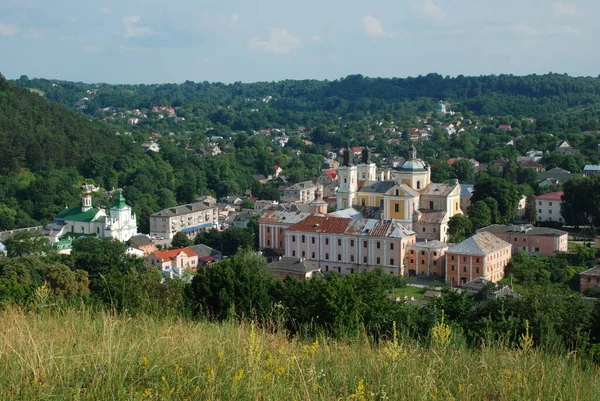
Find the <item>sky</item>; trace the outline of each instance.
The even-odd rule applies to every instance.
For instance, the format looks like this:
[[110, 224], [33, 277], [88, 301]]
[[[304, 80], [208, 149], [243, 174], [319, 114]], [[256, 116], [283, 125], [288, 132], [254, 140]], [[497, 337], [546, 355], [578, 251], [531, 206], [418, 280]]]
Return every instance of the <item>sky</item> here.
[[563, 73], [579, 76], [598, 76], [600, 63], [599, 34], [600, 1], [596, 0], [368, 0], [227, 0], [146, 0], [142, 1], [120, 0], [83, 1], [79, 0], [0, 0], [0, 73], [11, 79], [22, 76], [89, 82], [124, 83], [178, 83], [186, 81], [235, 82], [277, 81], [284, 79], [337, 79], [352, 73], [375, 77], [401, 77], [423, 75], [434, 72], [444, 75], [524, 74]]

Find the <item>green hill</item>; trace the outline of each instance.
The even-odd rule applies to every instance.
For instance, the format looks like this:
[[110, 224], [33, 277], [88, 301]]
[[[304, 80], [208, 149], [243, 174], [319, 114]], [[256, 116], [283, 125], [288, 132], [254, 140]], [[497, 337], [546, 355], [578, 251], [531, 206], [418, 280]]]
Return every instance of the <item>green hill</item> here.
[[92, 155], [117, 155], [114, 130], [98, 122], [93, 122], [88, 118], [74, 113], [41, 97], [40, 94], [14, 85], [0, 75], [0, 172], [5, 173], [15, 172], [22, 168], [27, 168], [36, 171], [64, 167], [84, 167]]
[[313, 342], [301, 342], [257, 328], [253, 325], [196, 323], [147, 317], [123, 318], [107, 313], [97, 314], [69, 309], [55, 312], [46, 310], [38, 314], [10, 308], [0, 313], [0, 399], [5, 400], [199, 400], [454, 400], [492, 401], [549, 400], [597, 400], [600, 393], [600, 371], [597, 366], [586, 366], [575, 356], [548, 356], [534, 350], [516, 350], [490, 344], [477, 350], [469, 350], [452, 343], [427, 348], [404, 339], [391, 339], [375, 345], [364, 338], [352, 338], [340, 342], [319, 338]]

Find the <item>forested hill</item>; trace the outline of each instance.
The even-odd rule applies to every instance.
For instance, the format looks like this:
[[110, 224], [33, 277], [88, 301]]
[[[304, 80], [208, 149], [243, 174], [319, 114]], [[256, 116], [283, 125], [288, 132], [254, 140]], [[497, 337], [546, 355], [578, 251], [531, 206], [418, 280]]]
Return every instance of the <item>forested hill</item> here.
[[238, 83], [229, 84], [187, 81], [181, 84], [139, 85], [125, 85], [89, 84], [22, 77], [14, 82], [23, 86], [42, 90], [48, 99], [70, 107], [92, 87], [97, 88], [98, 93], [88, 105], [88, 113], [93, 114], [94, 109], [107, 107], [146, 108], [156, 105], [181, 106], [190, 102], [206, 102], [230, 105], [236, 100], [261, 99], [271, 95], [273, 99], [269, 106], [272, 110], [294, 112], [328, 112], [343, 115], [358, 111], [369, 113], [400, 108], [399, 103], [407, 103], [419, 100], [422, 111], [432, 106], [433, 102], [443, 99], [453, 102], [456, 111], [490, 115], [507, 115], [537, 117], [579, 106], [600, 106], [600, 79], [591, 77], [571, 77], [567, 75], [555, 74], [520, 76], [506, 75], [470, 77], [460, 76], [452, 78], [434, 74], [412, 78], [368, 78], [361, 75], [352, 75], [335, 81], [301, 80], [287, 80], [278, 82]]
[[82, 168], [92, 155], [114, 155], [118, 152], [115, 146], [115, 130], [102, 123], [90, 121], [89, 117], [78, 115], [59, 105], [49, 102], [37, 93], [20, 87], [8, 81], [0, 74], [0, 173], [14, 172], [22, 168], [27, 168], [35, 172], [53, 168], [68, 167]]

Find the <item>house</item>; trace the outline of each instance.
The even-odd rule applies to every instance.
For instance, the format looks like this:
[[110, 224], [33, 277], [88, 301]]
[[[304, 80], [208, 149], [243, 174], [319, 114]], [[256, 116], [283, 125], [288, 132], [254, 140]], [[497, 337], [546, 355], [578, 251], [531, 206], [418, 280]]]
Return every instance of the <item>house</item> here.
[[476, 296], [483, 293], [485, 296], [485, 300], [508, 299], [512, 299], [518, 297], [518, 294], [513, 290], [511, 286], [505, 285], [499, 285], [479, 277], [461, 286], [460, 289], [466, 292], [470, 296]]
[[323, 185], [317, 184], [312, 181], [305, 181], [293, 185], [283, 189], [283, 197], [289, 201], [303, 204], [308, 203], [315, 199], [315, 193], [318, 191], [322, 193], [323, 191]]
[[216, 205], [203, 202], [197, 202], [165, 209], [150, 215], [150, 235], [154, 237], [162, 237], [168, 239], [172, 239], [175, 234], [180, 231], [192, 238], [199, 232], [213, 228], [217, 228], [218, 224], [218, 209]]
[[321, 272], [321, 269], [313, 263], [304, 258], [286, 257], [282, 257], [268, 264], [267, 266], [279, 280], [284, 280], [287, 276], [291, 276], [297, 279], [302, 280], [310, 279], [316, 274]]
[[242, 228], [248, 228], [249, 223], [254, 219], [258, 219], [258, 215], [254, 213], [248, 213], [244, 212], [237, 215], [233, 221], [232, 225], [233, 227]]
[[585, 292], [589, 288], [600, 289], [600, 266], [596, 266], [581, 273], [580, 274], [580, 292]]
[[445, 259], [448, 246], [446, 243], [438, 241], [429, 241], [420, 241], [407, 245], [406, 255], [407, 260], [406, 264], [407, 270], [409, 276], [427, 276], [443, 280], [445, 277]]
[[553, 192], [541, 195], [536, 197], [537, 215], [537, 221], [554, 222], [563, 222], [561, 211], [562, 199], [562, 195], [565, 193], [561, 191], [562, 192]]
[[491, 165], [497, 168], [499, 172], [503, 172], [504, 169], [509, 162], [509, 160], [505, 158], [501, 157], [501, 158], [495, 160], [491, 162]]
[[492, 282], [497, 282], [504, 277], [504, 269], [510, 260], [512, 253], [512, 245], [490, 233], [486, 232], [482, 232], [476, 234], [462, 242], [449, 248], [446, 254], [445, 276], [447, 283], [454, 286], [463, 285], [479, 277], [481, 277]]
[[143, 150], [146, 151], [159, 152], [160, 150], [160, 146], [155, 142], [145, 142], [141, 145]]
[[128, 247], [125, 251], [125, 253], [126, 255], [140, 258], [144, 258], [146, 256], [142, 250], [136, 248], [130, 247]]
[[378, 266], [382, 266], [386, 273], [396, 275], [405, 275], [405, 250], [407, 245], [416, 241], [416, 234], [393, 220], [357, 219], [341, 218], [320, 214], [313, 214], [284, 230], [285, 240], [285, 256], [304, 258], [328, 272], [330, 271], [345, 274], [371, 270]]
[[157, 250], [156, 245], [153, 239], [148, 236], [143, 234], [139, 234], [134, 236], [129, 239], [128, 244], [131, 247], [139, 250], [143, 252], [143, 257], [147, 256]]
[[512, 127], [513, 126], [509, 125], [502, 124], [498, 126], [498, 129], [504, 131], [512, 131]]
[[258, 181], [261, 184], [265, 184], [269, 181], [268, 180], [264, 175], [260, 174], [256, 175], [253, 175], [252, 177], [254, 181]]
[[254, 210], [259, 211], [260, 211], [274, 207], [280, 204], [276, 201], [270, 200], [258, 200], [254, 202]]
[[267, 210], [258, 218], [259, 230], [259, 250], [273, 249], [276, 252], [281, 255], [285, 253], [285, 245], [284, 247], [285, 236], [284, 232], [289, 227], [303, 220], [311, 214], [308, 213], [274, 210]]
[[583, 175], [586, 176], [598, 174], [600, 174], [600, 165], [585, 165], [582, 171]]
[[187, 247], [196, 253], [198, 257], [198, 265], [206, 265], [211, 263], [220, 261], [222, 258], [222, 253], [206, 245], [202, 244]]
[[283, 170], [280, 166], [276, 165], [274, 167], [275, 174], [275, 178], [279, 177], [279, 176], [283, 171]]
[[165, 251], [155, 251], [146, 257], [146, 262], [158, 268], [162, 271], [175, 268], [178, 268], [191, 271], [196, 271], [198, 266], [198, 254], [190, 248], [179, 248]]
[[521, 251], [527, 252], [532, 255], [556, 256], [556, 252], [568, 252], [568, 233], [560, 230], [543, 227], [535, 227], [531, 225], [492, 225], [487, 227], [477, 230], [478, 233], [483, 232], [488, 232], [505, 241], [512, 244], [512, 253], [515, 254]]

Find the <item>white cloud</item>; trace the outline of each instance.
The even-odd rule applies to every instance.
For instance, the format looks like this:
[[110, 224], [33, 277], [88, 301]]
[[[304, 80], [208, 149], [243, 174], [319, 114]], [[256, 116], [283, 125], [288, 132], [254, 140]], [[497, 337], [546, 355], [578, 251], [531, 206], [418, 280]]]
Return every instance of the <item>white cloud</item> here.
[[138, 24], [142, 18], [138, 15], [133, 15], [131, 16], [127, 16], [123, 17], [123, 25], [124, 31], [123, 36], [127, 38], [134, 37], [139, 37], [148, 36], [152, 34], [152, 30], [148, 27], [138, 26]]
[[322, 38], [320, 36], [316, 35], [315, 34], [312, 38], [313, 41], [317, 43], [321, 43], [322, 42]]
[[13, 36], [19, 32], [19, 28], [17, 26], [8, 24], [0, 24], [0, 36], [7, 36], [5, 37]]
[[376, 38], [380, 38], [391, 37], [393, 33], [386, 32], [380, 20], [370, 15], [364, 15], [361, 19], [363, 30], [366, 35], [370, 37]]
[[425, 17], [429, 18], [438, 22], [443, 22], [446, 20], [446, 16], [444, 10], [440, 7], [435, 4], [433, 0], [413, 0], [412, 3], [413, 7], [419, 10]]
[[569, 3], [565, 2], [555, 1], [552, 5], [553, 12], [555, 17], [575, 17], [580, 18], [584, 16], [583, 11], [577, 7], [575, 3]]
[[509, 30], [515, 32], [520, 33], [531, 36], [536, 36], [540, 34], [540, 32], [536, 29], [526, 24], [522, 23], [520, 24], [509, 27]]
[[231, 15], [229, 23], [230, 26], [235, 26], [239, 23], [240, 19], [239, 15], [236, 13], [235, 13]]
[[248, 49], [260, 50], [277, 54], [288, 54], [296, 50], [301, 45], [301, 40], [286, 30], [278, 27], [274, 27], [270, 29], [268, 37], [264, 40], [257, 36], [250, 38], [248, 42]]

